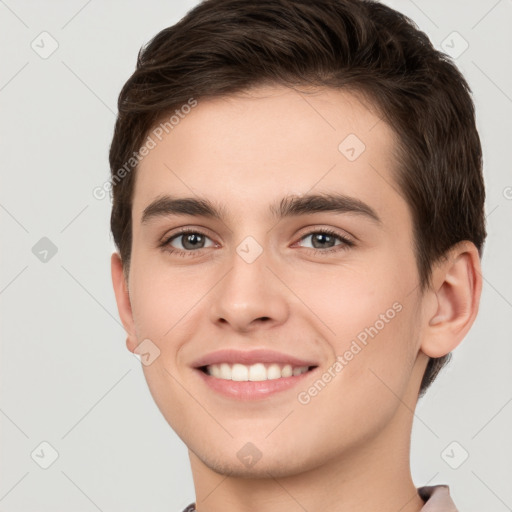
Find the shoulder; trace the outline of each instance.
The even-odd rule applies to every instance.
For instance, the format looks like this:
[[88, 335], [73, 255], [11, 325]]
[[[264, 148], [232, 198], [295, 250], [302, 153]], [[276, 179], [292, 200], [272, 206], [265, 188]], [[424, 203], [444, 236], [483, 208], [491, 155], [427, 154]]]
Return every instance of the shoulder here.
[[427, 486], [421, 487], [417, 489], [420, 496], [425, 502], [424, 506], [421, 510], [421, 512], [458, 512], [458, 511], [450, 495], [449, 485], [443, 485]]

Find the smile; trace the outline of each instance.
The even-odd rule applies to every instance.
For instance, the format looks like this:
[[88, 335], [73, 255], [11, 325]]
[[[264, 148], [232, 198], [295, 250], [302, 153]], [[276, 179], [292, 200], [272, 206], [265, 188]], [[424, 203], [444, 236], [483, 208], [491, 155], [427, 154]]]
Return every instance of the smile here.
[[207, 374], [218, 379], [235, 381], [239, 382], [250, 381], [261, 381], [272, 380], [300, 375], [309, 371], [314, 367], [302, 366], [293, 366], [289, 364], [285, 364], [271, 363], [272, 364], [257, 363], [250, 365], [235, 363], [236, 364], [222, 363], [205, 366], [200, 369]]
[[282, 365], [275, 363], [268, 364], [258, 363], [247, 365], [236, 363], [232, 364], [222, 363], [195, 368], [196, 373], [207, 387], [216, 394], [239, 401], [250, 401], [266, 399], [297, 387], [303, 381], [319, 370], [319, 366], [299, 366], [295, 367], [289, 364]]

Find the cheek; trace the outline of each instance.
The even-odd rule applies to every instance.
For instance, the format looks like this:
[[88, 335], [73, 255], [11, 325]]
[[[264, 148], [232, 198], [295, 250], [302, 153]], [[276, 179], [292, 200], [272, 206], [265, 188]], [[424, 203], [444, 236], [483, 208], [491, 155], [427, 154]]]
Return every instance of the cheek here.
[[388, 387], [399, 393], [405, 388], [416, 357], [418, 317], [415, 304], [416, 294], [411, 292], [418, 281], [413, 260], [386, 259], [384, 255], [372, 265], [361, 267], [335, 267], [330, 270], [319, 269], [316, 278], [314, 271], [306, 277], [294, 280], [294, 289], [320, 321], [317, 326], [323, 331], [333, 365], [338, 359], [343, 367], [338, 365], [332, 370], [336, 375], [334, 387], [350, 387], [351, 393], [359, 394], [362, 399], [365, 394], [390, 393]]
[[[309, 423], [309, 431], [319, 432], [329, 446], [349, 446], [363, 441], [381, 432], [398, 411], [407, 392], [410, 376], [414, 366], [414, 309], [410, 304], [404, 303], [394, 309], [387, 304], [392, 297], [387, 297], [380, 301], [362, 303], [363, 307], [350, 307], [351, 317], [347, 313], [337, 325], [337, 335], [331, 338], [335, 363], [315, 381], [310, 382], [302, 389], [295, 421]], [[382, 313], [386, 315], [387, 323], [378, 316]]]
[[407, 393], [416, 358], [417, 336], [417, 309], [411, 295], [404, 300], [403, 296], [388, 292], [380, 295], [374, 294], [372, 300], [362, 301], [357, 305], [351, 304], [347, 311], [344, 324], [338, 323], [338, 333], [334, 342], [337, 360], [340, 364], [336, 368], [338, 372], [329, 391], [323, 398], [325, 406], [336, 400], [341, 406], [335, 413], [341, 422], [346, 411], [358, 412], [362, 418], [370, 418], [375, 428], [385, 423], [400, 405], [400, 401]]
[[[379, 268], [377, 264], [372, 267], [352, 264], [329, 267], [325, 266], [311, 267], [307, 272], [291, 273], [286, 276], [286, 280], [304, 306], [298, 304], [296, 310], [305, 306], [304, 313], [311, 317], [312, 312], [323, 325], [326, 337], [332, 339], [332, 345], [338, 350], [344, 350], [347, 339], [351, 339], [376, 323], [379, 331], [392, 320], [397, 316], [397, 312], [406, 297], [406, 278], [401, 279], [386, 268]], [[385, 315], [382, 321], [379, 315]]]
[[134, 272], [130, 284], [132, 311], [138, 339], [150, 338], [160, 346], [161, 350], [168, 351], [176, 333], [191, 328], [190, 323], [192, 319], [194, 310], [211, 287], [207, 280], [194, 276], [190, 269], [170, 268], [163, 265], [161, 259], [157, 261], [141, 261], [133, 265]]
[[157, 356], [147, 365], [142, 364], [142, 369], [150, 392], [155, 403], [169, 424], [181, 438], [186, 429], [182, 419], [187, 417], [187, 408], [190, 408], [190, 396], [183, 387], [184, 377], [184, 370], [180, 365], [181, 348], [193, 337], [197, 322], [194, 313], [200, 298], [208, 289], [206, 285], [201, 290], [199, 284], [192, 286], [186, 277], [178, 272], [171, 273], [148, 265], [138, 265], [138, 273], [133, 277], [132, 288], [133, 295], [132, 308], [138, 342], [149, 339]]

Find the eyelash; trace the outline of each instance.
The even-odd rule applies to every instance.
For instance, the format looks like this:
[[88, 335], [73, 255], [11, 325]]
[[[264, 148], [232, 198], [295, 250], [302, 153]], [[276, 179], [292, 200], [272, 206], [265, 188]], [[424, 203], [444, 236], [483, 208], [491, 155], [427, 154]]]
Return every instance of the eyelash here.
[[[330, 255], [337, 252], [346, 250], [355, 245], [353, 241], [340, 234], [335, 231], [327, 229], [318, 229], [305, 234], [298, 240], [300, 241], [309, 236], [316, 234], [323, 234], [334, 237], [341, 241], [342, 243], [326, 249], [306, 248], [312, 252], [316, 255]], [[185, 251], [171, 247], [170, 242], [176, 238], [190, 234], [197, 234], [209, 238], [206, 234], [197, 230], [185, 229], [167, 238], [158, 245], [169, 254], [177, 254], [182, 256], [193, 257], [201, 254], [202, 249]]]

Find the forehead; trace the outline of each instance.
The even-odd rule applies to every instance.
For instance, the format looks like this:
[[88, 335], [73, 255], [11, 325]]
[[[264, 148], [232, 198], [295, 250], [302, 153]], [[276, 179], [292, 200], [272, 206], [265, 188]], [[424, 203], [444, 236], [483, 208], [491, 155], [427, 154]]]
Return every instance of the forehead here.
[[356, 197], [372, 204], [376, 210], [393, 210], [401, 200], [392, 175], [396, 164], [392, 154], [396, 141], [395, 134], [374, 109], [370, 110], [354, 93], [329, 89], [301, 89], [297, 91], [281, 86], [264, 86], [232, 96], [197, 101], [197, 106], [174, 118], [174, 124], [162, 125], [156, 136], [154, 131], [149, 133], [155, 145], [139, 164], [136, 174], [133, 208], [134, 222], [140, 221], [144, 208], [157, 197], [167, 193], [176, 196], [202, 196], [226, 204], [227, 214], [260, 210], [286, 195], [335, 191]]

